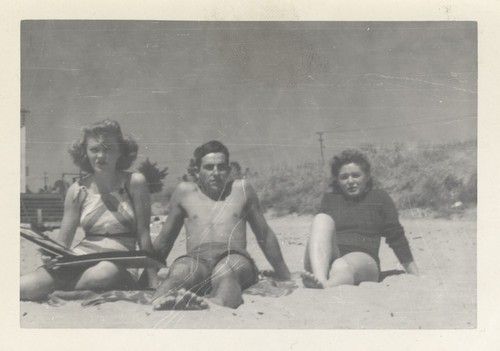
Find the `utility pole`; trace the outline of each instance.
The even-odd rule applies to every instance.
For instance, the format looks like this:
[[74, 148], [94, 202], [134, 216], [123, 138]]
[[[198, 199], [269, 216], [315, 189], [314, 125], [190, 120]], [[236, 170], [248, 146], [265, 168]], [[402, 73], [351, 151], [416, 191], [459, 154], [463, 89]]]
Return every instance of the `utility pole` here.
[[26, 109], [21, 109], [21, 128], [25, 126], [26, 120], [26, 115], [30, 113], [30, 111]]
[[319, 135], [320, 148], [322, 163], [324, 163], [324, 148], [323, 141], [324, 139], [322, 137], [325, 132], [317, 132], [315, 133]]

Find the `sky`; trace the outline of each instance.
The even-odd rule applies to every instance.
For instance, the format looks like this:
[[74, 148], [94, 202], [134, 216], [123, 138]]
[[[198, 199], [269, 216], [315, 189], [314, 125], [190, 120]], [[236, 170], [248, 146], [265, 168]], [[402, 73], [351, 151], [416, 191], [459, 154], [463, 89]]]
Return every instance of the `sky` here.
[[194, 148], [210, 139], [220, 140], [229, 147], [231, 158], [246, 167], [259, 171], [321, 158], [317, 132], [323, 132], [324, 152], [326, 159], [345, 148], [371, 143], [381, 147], [403, 142], [409, 147], [469, 140], [477, 137], [477, 28], [475, 22], [217, 22], [145, 21], [40, 21], [22, 21], [21, 28], [21, 108], [30, 111], [26, 120], [26, 161], [29, 169], [27, 184], [35, 191], [44, 184], [44, 172], [49, 186], [64, 173], [79, 172], [66, 153], [70, 143], [79, 137], [82, 125], [107, 118], [119, 120], [123, 131], [137, 139], [140, 149], [135, 166], [147, 158], [170, 170], [166, 181], [174, 184], [185, 171]]

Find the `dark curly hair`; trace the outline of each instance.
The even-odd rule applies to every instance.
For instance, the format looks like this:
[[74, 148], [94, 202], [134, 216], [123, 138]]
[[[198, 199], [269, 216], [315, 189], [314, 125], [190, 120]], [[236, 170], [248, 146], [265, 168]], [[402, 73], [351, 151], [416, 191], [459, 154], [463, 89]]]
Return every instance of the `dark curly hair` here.
[[222, 153], [226, 155], [226, 160], [229, 165], [229, 151], [225, 145], [218, 141], [212, 140], [196, 148], [194, 152], [194, 158], [196, 167], [199, 169], [201, 165], [201, 159], [206, 155], [210, 153]]
[[368, 159], [364, 154], [357, 150], [353, 149], [348, 149], [341, 152], [340, 154], [333, 157], [330, 162], [331, 176], [332, 178], [331, 185], [334, 191], [339, 192], [340, 190], [338, 183], [338, 176], [341, 169], [344, 165], [352, 163], [358, 165], [367, 176], [369, 178], [367, 184], [366, 191], [372, 190], [373, 186], [373, 179], [371, 175], [371, 165]]
[[73, 142], [68, 151], [74, 163], [84, 171], [88, 173], [94, 173], [87, 157], [87, 139], [90, 137], [115, 136], [120, 147], [120, 151], [121, 155], [118, 159], [116, 167], [118, 171], [128, 169], [137, 157], [138, 149], [138, 145], [130, 136], [123, 136], [119, 123], [113, 120], [105, 119], [82, 128], [82, 138]]

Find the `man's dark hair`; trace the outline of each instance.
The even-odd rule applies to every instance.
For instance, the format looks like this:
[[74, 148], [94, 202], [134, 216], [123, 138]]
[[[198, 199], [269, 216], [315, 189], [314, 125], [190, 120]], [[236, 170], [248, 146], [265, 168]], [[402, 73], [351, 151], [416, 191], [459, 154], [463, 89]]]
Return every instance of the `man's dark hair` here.
[[196, 148], [194, 152], [195, 165], [199, 169], [201, 165], [201, 159], [206, 155], [210, 153], [222, 153], [226, 155], [226, 162], [229, 163], [229, 152], [226, 146], [220, 142], [215, 140], [212, 140]]

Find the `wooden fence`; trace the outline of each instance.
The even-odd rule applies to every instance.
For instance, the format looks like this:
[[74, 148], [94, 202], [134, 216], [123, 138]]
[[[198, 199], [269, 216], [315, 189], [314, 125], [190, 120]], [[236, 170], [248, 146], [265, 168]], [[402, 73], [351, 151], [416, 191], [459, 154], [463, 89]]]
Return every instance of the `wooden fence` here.
[[62, 220], [64, 208], [64, 194], [21, 194], [21, 223], [34, 223], [51, 227], [58, 227]]

